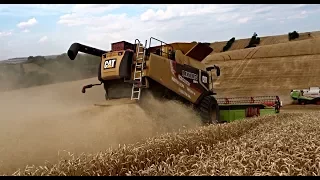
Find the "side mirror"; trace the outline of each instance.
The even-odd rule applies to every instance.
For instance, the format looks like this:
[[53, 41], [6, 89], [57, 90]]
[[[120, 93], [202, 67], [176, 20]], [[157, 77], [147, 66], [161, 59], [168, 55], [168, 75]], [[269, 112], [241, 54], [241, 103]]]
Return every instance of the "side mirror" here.
[[216, 66], [215, 66], [217, 70], [216, 73], [217, 76], [220, 76], [220, 67]]
[[219, 76], [220, 76], [220, 68], [218, 66], [214, 65], [212, 66], [210, 66], [206, 68], [207, 71], [211, 71], [212, 69], [216, 69], [216, 75]]

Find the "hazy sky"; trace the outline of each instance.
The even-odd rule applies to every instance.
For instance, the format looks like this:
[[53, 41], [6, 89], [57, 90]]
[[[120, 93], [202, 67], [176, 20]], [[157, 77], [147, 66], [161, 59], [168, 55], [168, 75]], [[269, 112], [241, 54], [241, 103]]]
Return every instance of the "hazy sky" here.
[[68, 4], [64, 5], [37, 5], [33, 4], [27, 5], [14, 5], [0, 4], [0, 59], [4, 59], [16, 57], [24, 57], [28, 56], [60, 54], [66, 52], [73, 42], [77, 42], [102, 49], [109, 50], [112, 42], [125, 40], [133, 43], [137, 37], [143, 41], [153, 36], [166, 42], [183, 41], [201, 41], [210, 42], [228, 40], [232, 37], [241, 38], [250, 38], [255, 31], [260, 36], [280, 34], [286, 34], [290, 31], [306, 32], [307, 31], [317, 31], [320, 27], [319, 21], [320, 17], [320, 5], [269, 5], [260, 5], [256, 4], [248, 5], [225, 5], [221, 4], [191, 5], [105, 5], [101, 4], [97, 5], [72, 5]]

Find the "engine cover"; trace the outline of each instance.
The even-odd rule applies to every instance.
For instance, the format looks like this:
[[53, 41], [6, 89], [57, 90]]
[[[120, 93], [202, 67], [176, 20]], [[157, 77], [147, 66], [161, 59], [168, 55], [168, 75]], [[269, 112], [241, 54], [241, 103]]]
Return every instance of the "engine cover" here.
[[120, 51], [115, 51], [106, 53], [102, 55], [101, 62], [99, 69], [99, 80], [105, 81], [110, 80], [126, 78], [129, 79], [131, 76], [132, 66], [133, 56], [133, 52], [129, 50], [124, 50]]

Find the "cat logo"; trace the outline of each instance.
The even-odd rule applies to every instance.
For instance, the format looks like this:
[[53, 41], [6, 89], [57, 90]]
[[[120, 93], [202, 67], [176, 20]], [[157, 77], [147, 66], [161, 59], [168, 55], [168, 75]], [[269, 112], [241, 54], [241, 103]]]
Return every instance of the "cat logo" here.
[[116, 63], [116, 59], [108, 59], [110, 60], [106, 60], [104, 63], [104, 69], [116, 68], [115, 67]]

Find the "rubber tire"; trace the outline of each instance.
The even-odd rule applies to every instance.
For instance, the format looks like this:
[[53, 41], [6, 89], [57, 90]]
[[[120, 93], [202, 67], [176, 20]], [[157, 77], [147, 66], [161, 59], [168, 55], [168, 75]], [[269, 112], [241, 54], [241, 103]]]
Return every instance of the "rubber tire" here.
[[[204, 124], [210, 124], [217, 123], [221, 123], [220, 117], [220, 113], [218, 104], [216, 99], [212, 96], [205, 96], [201, 101], [199, 105], [199, 110], [201, 119]], [[215, 111], [216, 115], [216, 118], [212, 118], [212, 116]]]

